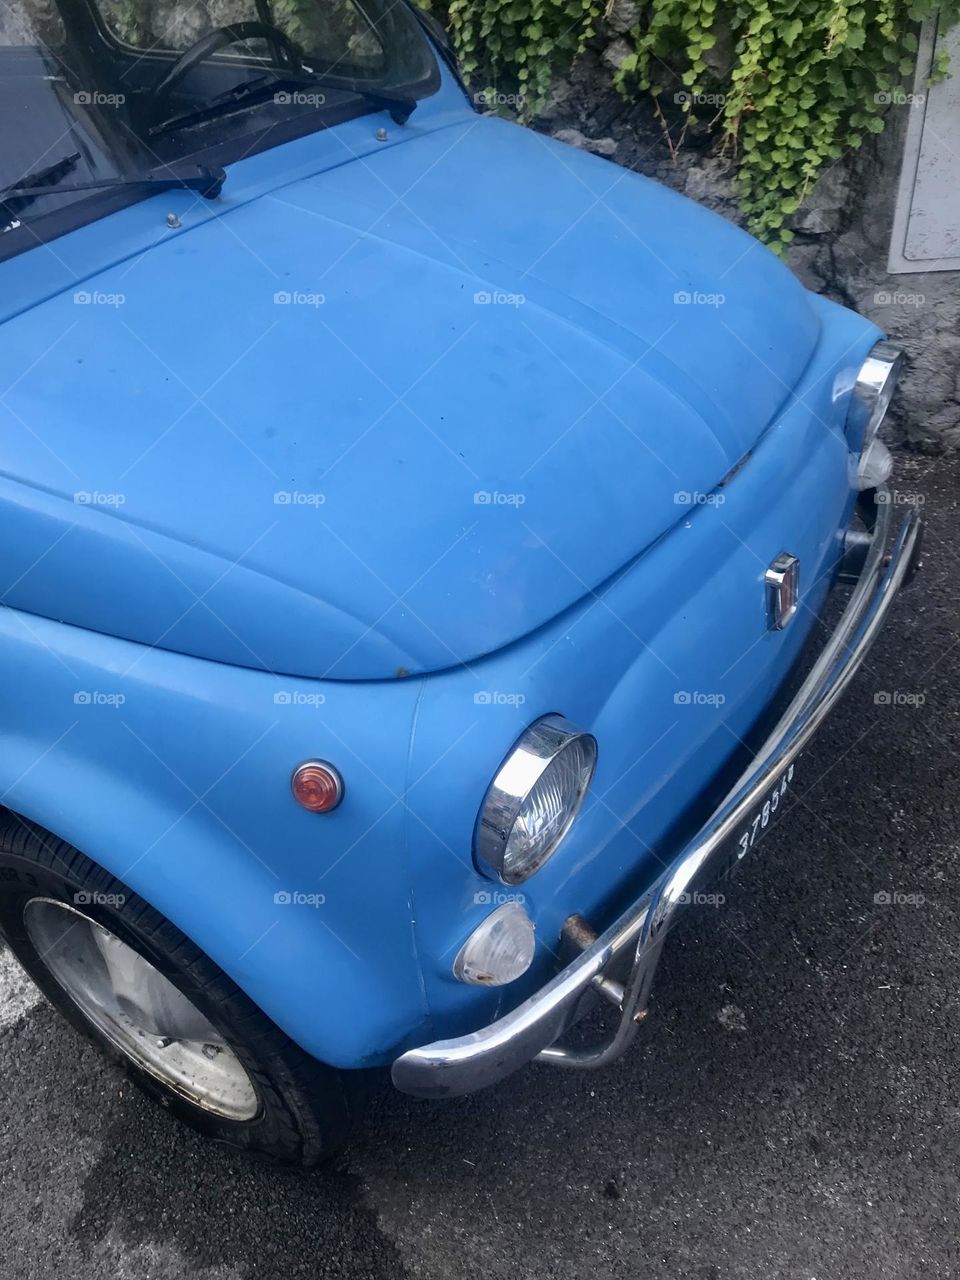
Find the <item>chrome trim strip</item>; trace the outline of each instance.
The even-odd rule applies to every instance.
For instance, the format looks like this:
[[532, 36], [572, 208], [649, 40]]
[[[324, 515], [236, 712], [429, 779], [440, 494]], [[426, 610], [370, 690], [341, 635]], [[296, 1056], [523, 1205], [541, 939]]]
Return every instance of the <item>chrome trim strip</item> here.
[[800, 563], [798, 557], [790, 553], [781, 552], [766, 570], [764, 577], [768, 625], [770, 630], [784, 630], [798, 610]]
[[[865, 559], [864, 568], [839, 623], [807, 678], [746, 772], [708, 822], [648, 892], [553, 979], [514, 1010], [477, 1032], [411, 1049], [393, 1061], [392, 1078], [397, 1089], [421, 1097], [454, 1096], [492, 1085], [532, 1059], [578, 1068], [603, 1066], [624, 1052], [642, 1014], [663, 943], [683, 895], [758, 799], [800, 753], [846, 688], [874, 640], [919, 551], [921, 522], [915, 508], [905, 518], [890, 556], [885, 555], [892, 505], [879, 503], [874, 541]], [[594, 1048], [572, 1049], [556, 1043], [582, 996], [626, 948], [635, 949], [621, 1020], [611, 1040]]]

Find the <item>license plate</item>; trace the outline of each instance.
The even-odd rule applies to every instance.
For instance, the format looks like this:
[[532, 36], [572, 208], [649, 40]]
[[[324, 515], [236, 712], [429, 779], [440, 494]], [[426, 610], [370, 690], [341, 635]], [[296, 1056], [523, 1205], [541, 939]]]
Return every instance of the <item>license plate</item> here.
[[711, 878], [723, 878], [733, 870], [755, 847], [774, 823], [782, 811], [787, 793], [794, 779], [795, 764], [790, 764], [770, 786], [764, 795], [759, 798], [751, 811], [742, 820], [740, 825], [727, 839], [723, 855], [720, 857], [716, 872]]
[[759, 799], [752, 813], [744, 819], [743, 823], [732, 840], [733, 849], [735, 853], [734, 862], [739, 862], [751, 851], [766, 832], [779, 813], [787, 792], [794, 778], [795, 766], [792, 762], [763, 798]]

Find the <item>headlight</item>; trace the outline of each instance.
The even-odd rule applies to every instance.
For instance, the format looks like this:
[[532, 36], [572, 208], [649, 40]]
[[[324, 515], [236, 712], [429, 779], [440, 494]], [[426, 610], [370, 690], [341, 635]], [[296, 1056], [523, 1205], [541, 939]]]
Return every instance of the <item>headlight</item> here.
[[597, 741], [559, 715], [551, 714], [535, 722], [527, 729], [505, 759], [487, 793], [478, 818], [474, 842], [474, 859], [481, 873], [515, 886], [531, 877], [557, 849], [579, 811], [591, 781], [597, 758]]
[[899, 379], [904, 359], [903, 352], [891, 342], [881, 341], [875, 345], [861, 368], [854, 386], [847, 419], [847, 431], [854, 446], [864, 453], [869, 448], [888, 409]]

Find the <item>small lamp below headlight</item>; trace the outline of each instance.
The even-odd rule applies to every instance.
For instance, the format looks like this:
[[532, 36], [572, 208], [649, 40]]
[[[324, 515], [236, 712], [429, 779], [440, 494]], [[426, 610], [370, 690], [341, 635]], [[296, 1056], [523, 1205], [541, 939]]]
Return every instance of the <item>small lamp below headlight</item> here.
[[874, 439], [864, 451], [859, 460], [857, 476], [857, 488], [861, 491], [876, 489], [888, 480], [893, 470], [893, 458], [885, 444], [880, 439]]
[[508, 902], [493, 912], [477, 927], [464, 944], [456, 958], [453, 968], [454, 976], [461, 981], [472, 985], [499, 986], [512, 982], [524, 974], [532, 962], [535, 949], [534, 925], [522, 905], [516, 902]]

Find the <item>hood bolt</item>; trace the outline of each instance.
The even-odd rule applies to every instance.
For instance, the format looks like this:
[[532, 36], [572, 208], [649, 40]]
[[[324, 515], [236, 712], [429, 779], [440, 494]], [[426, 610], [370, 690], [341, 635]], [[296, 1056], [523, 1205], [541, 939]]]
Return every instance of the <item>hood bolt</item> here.
[[386, 142], [388, 139], [388, 131], [384, 128], [379, 128], [376, 132], [375, 138], [379, 142]]
[[181, 228], [182, 224], [176, 213], [171, 212], [166, 215], [166, 226], [172, 229], [176, 229]]

